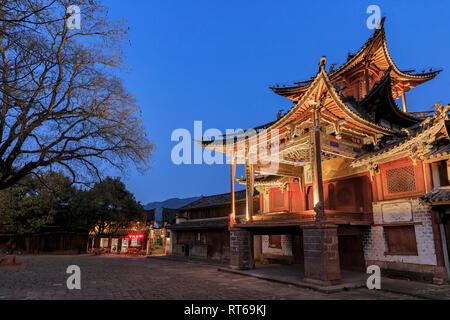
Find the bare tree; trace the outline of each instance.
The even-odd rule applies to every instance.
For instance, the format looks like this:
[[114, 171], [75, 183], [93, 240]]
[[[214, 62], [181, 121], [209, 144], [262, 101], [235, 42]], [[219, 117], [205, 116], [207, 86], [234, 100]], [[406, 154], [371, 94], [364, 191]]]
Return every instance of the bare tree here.
[[[122, 69], [123, 45], [126, 40], [126, 27], [122, 22], [108, 20], [107, 8], [93, 0], [67, 1], [63, 0], [0, 0], [0, 190], [11, 186], [30, 173], [50, 169], [68, 171], [78, 182], [89, 176], [101, 177], [101, 173], [107, 165], [124, 170], [130, 162], [140, 169], [146, 168], [153, 146], [147, 138], [135, 98], [125, 88], [119, 74]], [[68, 30], [66, 9], [71, 5], [78, 5], [81, 9], [81, 30]]]

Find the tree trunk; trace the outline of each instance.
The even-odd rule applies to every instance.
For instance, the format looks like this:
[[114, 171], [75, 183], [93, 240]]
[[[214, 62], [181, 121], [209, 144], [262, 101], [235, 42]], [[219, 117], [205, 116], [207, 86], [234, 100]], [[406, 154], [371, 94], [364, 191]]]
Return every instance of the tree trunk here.
[[39, 249], [39, 253], [44, 252], [45, 250], [46, 238], [44, 237], [46, 236], [42, 237], [40, 242]]
[[64, 235], [61, 234], [60, 237], [59, 245], [59, 249], [61, 250], [65, 249], [63, 248], [64, 246]]
[[31, 237], [29, 236], [25, 236], [25, 252], [27, 253], [31, 253]]

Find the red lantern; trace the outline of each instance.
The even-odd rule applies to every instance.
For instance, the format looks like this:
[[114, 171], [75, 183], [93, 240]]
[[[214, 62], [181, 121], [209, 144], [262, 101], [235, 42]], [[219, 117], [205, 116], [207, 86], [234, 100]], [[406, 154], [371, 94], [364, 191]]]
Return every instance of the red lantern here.
[[144, 238], [144, 235], [142, 234], [130, 234], [129, 233], [128, 238], [133, 239], [140, 239]]

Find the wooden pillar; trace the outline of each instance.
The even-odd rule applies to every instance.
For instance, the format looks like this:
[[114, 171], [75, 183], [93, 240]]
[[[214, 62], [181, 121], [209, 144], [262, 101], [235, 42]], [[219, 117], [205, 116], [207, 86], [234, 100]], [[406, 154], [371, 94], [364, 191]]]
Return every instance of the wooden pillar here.
[[262, 253], [262, 236], [260, 235], [254, 235], [254, 260], [260, 262], [262, 262], [263, 258]]
[[322, 166], [320, 136], [319, 105], [315, 105], [313, 115], [313, 124], [311, 158], [311, 162], [313, 177], [314, 205], [314, 210], [316, 214], [316, 220], [315, 224], [308, 225], [303, 227], [304, 268], [305, 276], [305, 281], [313, 282], [322, 285], [332, 285], [337, 283], [341, 280], [338, 241], [337, 228], [335, 224], [327, 222], [324, 207], [324, 198], [322, 174]]
[[313, 135], [312, 139], [313, 144], [311, 162], [312, 171], [313, 175], [314, 209], [316, 213], [316, 222], [320, 223], [321, 222], [326, 220], [324, 209], [324, 194], [323, 190], [322, 167], [321, 149], [320, 136], [320, 127], [319, 112], [316, 106], [313, 115]]
[[147, 235], [146, 248], [146, 255], [150, 255], [151, 253], [151, 239], [150, 234]]
[[247, 222], [252, 220], [253, 212], [253, 207], [254, 185], [254, 172], [253, 165], [250, 161], [249, 156], [249, 142], [247, 139], [245, 149], [245, 164], [246, 186], [246, 218]]
[[230, 231], [230, 266], [232, 269], [245, 270], [254, 268], [254, 252], [253, 235], [251, 231], [236, 228], [232, 228]]
[[253, 212], [253, 208], [254, 186], [253, 182], [254, 176], [254, 174], [253, 165], [249, 163], [248, 159], [247, 158], [245, 166], [246, 182], [246, 218], [247, 222], [252, 220]]
[[303, 226], [304, 265], [305, 277], [305, 281], [311, 282], [327, 286], [337, 284], [341, 280], [339, 253], [338, 245], [337, 226], [329, 223], [324, 223], [320, 225]]
[[231, 174], [231, 212], [230, 223], [232, 227], [236, 222], [236, 213], [235, 194], [235, 176], [236, 164], [232, 161], [231, 166], [230, 164]]
[[407, 105], [406, 101], [405, 92], [403, 92], [401, 96], [402, 98], [402, 102], [403, 112], [406, 112], [404, 113], [408, 112], [407, 109]]
[[365, 77], [365, 95], [367, 95], [369, 93], [370, 87], [369, 68], [368, 70], [369, 67], [369, 63], [366, 63], [365, 72], [364, 71]]

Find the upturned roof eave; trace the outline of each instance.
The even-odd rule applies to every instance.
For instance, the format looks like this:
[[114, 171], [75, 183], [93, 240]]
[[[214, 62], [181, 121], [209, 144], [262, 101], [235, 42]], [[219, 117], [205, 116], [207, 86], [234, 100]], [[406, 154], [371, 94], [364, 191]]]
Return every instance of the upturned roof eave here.
[[[285, 115], [266, 128], [268, 132], [275, 129], [280, 129], [284, 126], [289, 123], [291, 119], [301, 107], [308, 103], [308, 100], [320, 82], [323, 81], [330, 95], [340, 110], [349, 118], [358, 124], [367, 128], [378, 134], [390, 135], [394, 133], [391, 129], [383, 127], [364, 118], [353, 111], [343, 102], [341, 96], [336, 91], [323, 67], [321, 67], [307, 91], [302, 97], [297, 104], [294, 105]], [[201, 144], [205, 148], [221, 152], [226, 154], [226, 140], [217, 140], [210, 143], [205, 143], [205, 141], [197, 141], [196, 142]], [[251, 137], [245, 137], [245, 139], [240, 141], [233, 141], [233, 147], [229, 147], [233, 150]]]
[[[443, 119], [439, 119], [429, 127], [403, 140], [399, 140], [398, 142], [392, 146], [388, 146], [381, 150], [371, 154], [366, 155], [360, 158], [353, 161], [352, 167], [357, 167], [371, 163], [384, 162], [385, 159], [387, 159], [393, 155], [398, 155], [406, 153], [409, 151], [408, 147], [411, 147], [419, 141], [425, 139], [429, 135], [438, 133], [445, 125], [445, 121]], [[450, 109], [450, 106], [447, 106], [447, 109]]]
[[[335, 79], [354, 67], [375, 47], [372, 47], [376, 44], [378, 49], [382, 46], [386, 62], [392, 69], [392, 73], [396, 80], [420, 82], [416, 84], [416, 86], [433, 79], [441, 72], [444, 71], [441, 69], [420, 74], [412, 74], [401, 71], [394, 62], [388, 50], [384, 27], [385, 18], [383, 18], [379, 29], [376, 29], [374, 33], [359, 50], [359, 51], [338, 68], [329, 74], [329, 78], [334, 81]], [[300, 82], [302, 85], [279, 88], [275, 87], [269, 87], [273, 92], [284, 97], [291, 99], [289, 96], [303, 93], [311, 85], [310, 80]]]

